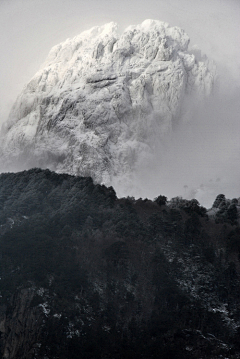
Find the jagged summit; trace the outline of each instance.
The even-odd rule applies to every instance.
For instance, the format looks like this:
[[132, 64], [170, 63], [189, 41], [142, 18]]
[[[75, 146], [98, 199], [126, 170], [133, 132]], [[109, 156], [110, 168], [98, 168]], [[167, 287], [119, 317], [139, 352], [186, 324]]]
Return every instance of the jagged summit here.
[[189, 93], [195, 93], [198, 97], [208, 96], [211, 91], [213, 83], [213, 76], [204, 60], [200, 61], [188, 50], [189, 38], [183, 30], [177, 27], [171, 27], [166, 23], [154, 20], [146, 20], [140, 25], [128, 27], [122, 34], [118, 33], [117, 24], [112, 22], [103, 26], [97, 26], [52, 48], [43, 66], [26, 86], [16, 101], [2, 132], [1, 156], [3, 160], [2, 168], [16, 170], [38, 166], [72, 174], [92, 176], [96, 181], [117, 186], [116, 181], [129, 182], [134, 169], [148, 161], [155, 148], [182, 118], [185, 98]]

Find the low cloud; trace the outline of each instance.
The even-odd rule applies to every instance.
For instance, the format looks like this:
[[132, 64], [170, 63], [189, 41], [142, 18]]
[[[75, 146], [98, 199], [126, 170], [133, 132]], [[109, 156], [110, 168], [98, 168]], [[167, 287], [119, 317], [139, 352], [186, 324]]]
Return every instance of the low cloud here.
[[188, 98], [188, 114], [185, 118], [185, 123], [181, 123], [165, 141], [162, 147], [156, 150], [151, 163], [146, 167], [140, 167], [136, 175], [136, 184], [134, 189], [132, 189], [132, 194], [137, 196], [154, 198], [160, 194], [166, 195], [170, 198], [176, 196], [182, 196], [186, 198], [197, 198], [205, 207], [210, 207], [218, 193], [224, 193], [227, 197], [231, 198], [240, 196], [240, 169], [238, 164], [240, 156], [240, 144], [239, 140], [240, 126], [239, 116], [240, 110], [240, 89], [235, 88], [235, 91], [231, 93], [225, 91], [221, 84], [221, 91], [218, 91], [205, 102], [199, 104], [195, 102], [191, 103], [191, 97]]

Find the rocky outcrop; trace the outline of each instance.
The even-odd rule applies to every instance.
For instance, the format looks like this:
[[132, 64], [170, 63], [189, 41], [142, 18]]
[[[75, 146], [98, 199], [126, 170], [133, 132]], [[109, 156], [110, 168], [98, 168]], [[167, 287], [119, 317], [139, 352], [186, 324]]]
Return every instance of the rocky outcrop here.
[[133, 170], [139, 166], [146, 165], [154, 150], [181, 120], [184, 116], [186, 98], [195, 94], [198, 100], [210, 94], [213, 86], [213, 75], [208, 69], [207, 61], [196, 57], [188, 48], [189, 38], [184, 31], [177, 27], [171, 27], [162, 21], [146, 20], [142, 24], [128, 27], [120, 36], [115, 23], [93, 28], [54, 47], [42, 68], [27, 85], [18, 98], [2, 131], [2, 169], [20, 169], [38, 166], [53, 169], [59, 172], [92, 176], [96, 181], [117, 186], [117, 182], [129, 183]]
[[4, 307], [1, 308], [0, 317], [1, 349], [3, 359], [12, 359], [21, 358], [32, 359], [39, 349], [38, 340], [41, 336], [41, 330], [43, 323], [43, 314], [40, 307], [31, 305], [35, 292], [35, 290], [28, 288], [17, 291], [15, 295], [11, 299], [8, 308]]

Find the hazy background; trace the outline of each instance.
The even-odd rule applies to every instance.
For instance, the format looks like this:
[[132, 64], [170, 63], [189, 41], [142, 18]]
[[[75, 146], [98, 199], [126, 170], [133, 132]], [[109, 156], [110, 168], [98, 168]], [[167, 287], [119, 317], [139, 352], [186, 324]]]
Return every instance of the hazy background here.
[[178, 195], [195, 196], [206, 206], [210, 205], [217, 194], [223, 192], [229, 197], [240, 197], [240, 127], [239, 123], [240, 99], [240, 0], [149, 0], [145, 1], [133, 0], [56, 0], [0, 0], [0, 124], [6, 120], [9, 111], [15, 99], [23, 87], [37, 71], [52, 46], [93, 26], [112, 21], [118, 22], [121, 31], [130, 24], [137, 24], [148, 18], [166, 21], [172, 26], [179, 26], [187, 32], [191, 40], [191, 45], [196, 45], [210, 58], [216, 62], [218, 70], [218, 80], [215, 90], [215, 96], [205, 107], [198, 106], [190, 125], [180, 129], [175, 133], [164, 156], [157, 156], [153, 164], [141, 172], [141, 195], [154, 196], [161, 193], [171, 197]]

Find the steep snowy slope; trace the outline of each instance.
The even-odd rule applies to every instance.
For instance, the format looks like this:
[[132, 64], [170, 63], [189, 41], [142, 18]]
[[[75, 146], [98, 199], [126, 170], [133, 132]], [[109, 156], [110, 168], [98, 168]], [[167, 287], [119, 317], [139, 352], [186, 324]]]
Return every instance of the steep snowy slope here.
[[129, 27], [119, 36], [116, 23], [110, 23], [100, 27], [95, 27], [54, 47], [42, 68], [27, 85], [18, 98], [2, 131], [1, 152], [2, 163], [1, 168], [14, 170], [38, 166], [72, 174], [89, 175], [97, 181], [118, 186], [118, 182], [127, 184], [131, 179], [134, 169], [147, 163], [155, 149], [183, 118], [185, 98], [191, 93], [198, 98], [203, 98], [211, 93], [213, 82], [213, 74], [209, 71], [206, 60], [196, 58], [194, 54], [188, 51], [189, 38], [182, 29], [154, 20], [147, 20], [139, 25]]

